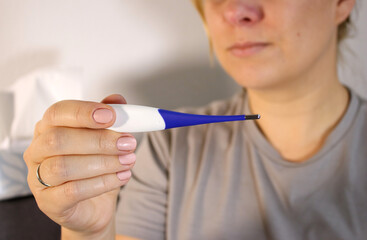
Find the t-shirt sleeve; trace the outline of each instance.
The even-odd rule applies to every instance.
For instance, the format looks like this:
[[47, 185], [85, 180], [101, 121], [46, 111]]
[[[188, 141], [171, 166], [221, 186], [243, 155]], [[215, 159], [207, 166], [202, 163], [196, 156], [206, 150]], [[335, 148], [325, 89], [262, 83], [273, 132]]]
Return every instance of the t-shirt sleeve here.
[[132, 170], [132, 177], [128, 183], [121, 189], [116, 215], [116, 231], [118, 235], [124, 235], [142, 239], [160, 240], [165, 239], [168, 183], [169, 146], [168, 139], [168, 131], [162, 131], [145, 134], [137, 151], [137, 159], [134, 167]]

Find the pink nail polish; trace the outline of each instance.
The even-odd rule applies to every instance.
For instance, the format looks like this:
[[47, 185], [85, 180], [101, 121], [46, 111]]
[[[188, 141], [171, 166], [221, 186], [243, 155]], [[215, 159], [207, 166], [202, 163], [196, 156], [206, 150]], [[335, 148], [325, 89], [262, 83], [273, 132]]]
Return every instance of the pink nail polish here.
[[118, 172], [117, 174], [117, 178], [118, 176], [119, 180], [123, 181], [128, 180], [131, 176], [131, 171], [124, 171], [122, 172]]
[[120, 163], [123, 165], [129, 165], [134, 163], [136, 159], [136, 155], [133, 153], [125, 155], [120, 155], [119, 158]]
[[133, 137], [122, 137], [118, 139], [117, 144], [117, 148], [122, 151], [133, 151], [136, 147], [136, 139]]
[[93, 119], [98, 123], [103, 123], [101, 124], [108, 123], [113, 120], [113, 112], [108, 109], [97, 109], [93, 114]]

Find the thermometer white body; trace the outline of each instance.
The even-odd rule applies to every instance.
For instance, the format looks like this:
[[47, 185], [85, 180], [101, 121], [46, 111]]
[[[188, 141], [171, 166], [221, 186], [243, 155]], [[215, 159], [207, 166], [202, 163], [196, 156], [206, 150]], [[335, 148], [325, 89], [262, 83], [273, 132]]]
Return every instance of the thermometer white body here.
[[110, 129], [119, 132], [146, 132], [151, 131], [164, 130], [166, 126], [165, 121], [159, 113], [158, 108], [149, 107], [136, 105], [120, 104], [108, 104], [113, 107], [116, 113], [116, 120], [113, 126], [108, 129]]

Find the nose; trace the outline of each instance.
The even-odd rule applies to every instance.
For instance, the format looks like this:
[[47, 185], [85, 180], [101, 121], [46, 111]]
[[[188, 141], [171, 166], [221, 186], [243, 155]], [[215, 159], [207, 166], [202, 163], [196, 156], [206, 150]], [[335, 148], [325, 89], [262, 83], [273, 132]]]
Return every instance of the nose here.
[[234, 26], [248, 26], [253, 25], [261, 21], [264, 17], [264, 13], [262, 7], [253, 3], [248, 2], [250, 1], [238, 0], [228, 0], [224, 9], [224, 17], [227, 22]]

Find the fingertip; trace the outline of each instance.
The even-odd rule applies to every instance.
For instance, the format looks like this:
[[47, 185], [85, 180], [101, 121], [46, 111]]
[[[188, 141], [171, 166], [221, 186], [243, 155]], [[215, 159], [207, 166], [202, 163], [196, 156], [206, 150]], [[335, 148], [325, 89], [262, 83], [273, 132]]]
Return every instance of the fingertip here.
[[131, 171], [129, 170], [125, 171], [116, 173], [119, 180], [122, 181], [128, 181], [132, 175]]
[[104, 124], [111, 123], [114, 118], [114, 114], [112, 110], [111, 109], [103, 108], [98, 108], [93, 112], [92, 116], [95, 122], [99, 124]]
[[113, 94], [111, 95], [110, 95], [105, 98], [101, 101], [101, 103], [110, 104], [125, 104], [127, 103], [125, 98], [122, 95], [118, 94]]
[[[112, 126], [116, 120], [116, 112], [114, 108], [108, 105], [109, 104], [125, 104], [127, 103], [125, 98], [122, 95], [118, 94], [113, 94], [104, 98], [100, 103], [107, 104], [106, 108], [108, 108], [111, 112], [111, 113], [104, 113], [104, 115], [100, 116], [96, 116], [100, 118], [99, 119], [95, 119], [93, 113], [93, 117], [97, 124], [107, 124]], [[110, 114], [112, 113], [112, 116]]]

